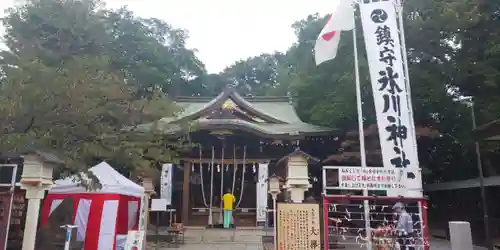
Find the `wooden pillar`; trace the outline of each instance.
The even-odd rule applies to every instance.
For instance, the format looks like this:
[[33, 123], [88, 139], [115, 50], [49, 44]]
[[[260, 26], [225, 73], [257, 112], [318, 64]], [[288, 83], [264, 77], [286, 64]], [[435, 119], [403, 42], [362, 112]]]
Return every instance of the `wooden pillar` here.
[[188, 224], [189, 216], [190, 209], [189, 208], [190, 179], [191, 162], [187, 161], [184, 161], [184, 172], [183, 181], [182, 210], [182, 222], [185, 226], [186, 225]]

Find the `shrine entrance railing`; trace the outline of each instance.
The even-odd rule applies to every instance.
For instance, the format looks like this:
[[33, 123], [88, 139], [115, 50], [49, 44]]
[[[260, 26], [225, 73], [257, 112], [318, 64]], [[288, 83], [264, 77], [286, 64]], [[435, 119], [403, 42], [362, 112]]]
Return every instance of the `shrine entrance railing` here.
[[[384, 250], [403, 249], [400, 245], [406, 245], [408, 249], [425, 250], [429, 250], [428, 238], [427, 201], [423, 199], [395, 197], [378, 197], [372, 196], [368, 197], [360, 196], [334, 195], [325, 195], [323, 198], [323, 233], [324, 249], [366, 249], [370, 241], [371, 243], [371, 249]], [[413, 231], [404, 236], [396, 232], [397, 216], [393, 211], [393, 205], [399, 202], [404, 204], [407, 212], [412, 218]], [[369, 211], [369, 222], [370, 228], [366, 228], [365, 223], [367, 218], [364, 218], [364, 211], [365, 201], [368, 201]]]

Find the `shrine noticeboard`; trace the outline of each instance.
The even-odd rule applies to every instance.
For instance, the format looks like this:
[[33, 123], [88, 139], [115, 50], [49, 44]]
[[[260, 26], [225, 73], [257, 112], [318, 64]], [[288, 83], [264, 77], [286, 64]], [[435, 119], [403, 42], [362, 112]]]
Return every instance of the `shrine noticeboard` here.
[[301, 204], [279, 203], [277, 207], [277, 223], [278, 245], [280, 250], [317, 250], [321, 249], [320, 232], [320, 212], [319, 204]]

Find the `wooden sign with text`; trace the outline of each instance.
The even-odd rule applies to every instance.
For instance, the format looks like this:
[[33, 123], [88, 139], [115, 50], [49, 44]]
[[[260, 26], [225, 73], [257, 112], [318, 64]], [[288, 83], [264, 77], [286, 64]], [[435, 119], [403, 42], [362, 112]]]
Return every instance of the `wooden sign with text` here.
[[277, 207], [277, 222], [278, 244], [280, 250], [317, 250], [321, 249], [320, 234], [320, 212], [319, 204], [299, 204], [279, 203]]

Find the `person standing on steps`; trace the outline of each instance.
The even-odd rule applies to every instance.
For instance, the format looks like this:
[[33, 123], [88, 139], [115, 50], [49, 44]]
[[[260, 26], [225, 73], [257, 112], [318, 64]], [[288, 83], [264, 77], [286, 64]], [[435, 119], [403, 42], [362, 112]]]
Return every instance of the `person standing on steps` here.
[[233, 206], [236, 200], [234, 195], [232, 194], [231, 189], [227, 189], [225, 194], [224, 194], [222, 198], [223, 204], [224, 214], [223, 227], [225, 228], [229, 228], [230, 226], [232, 216]]

